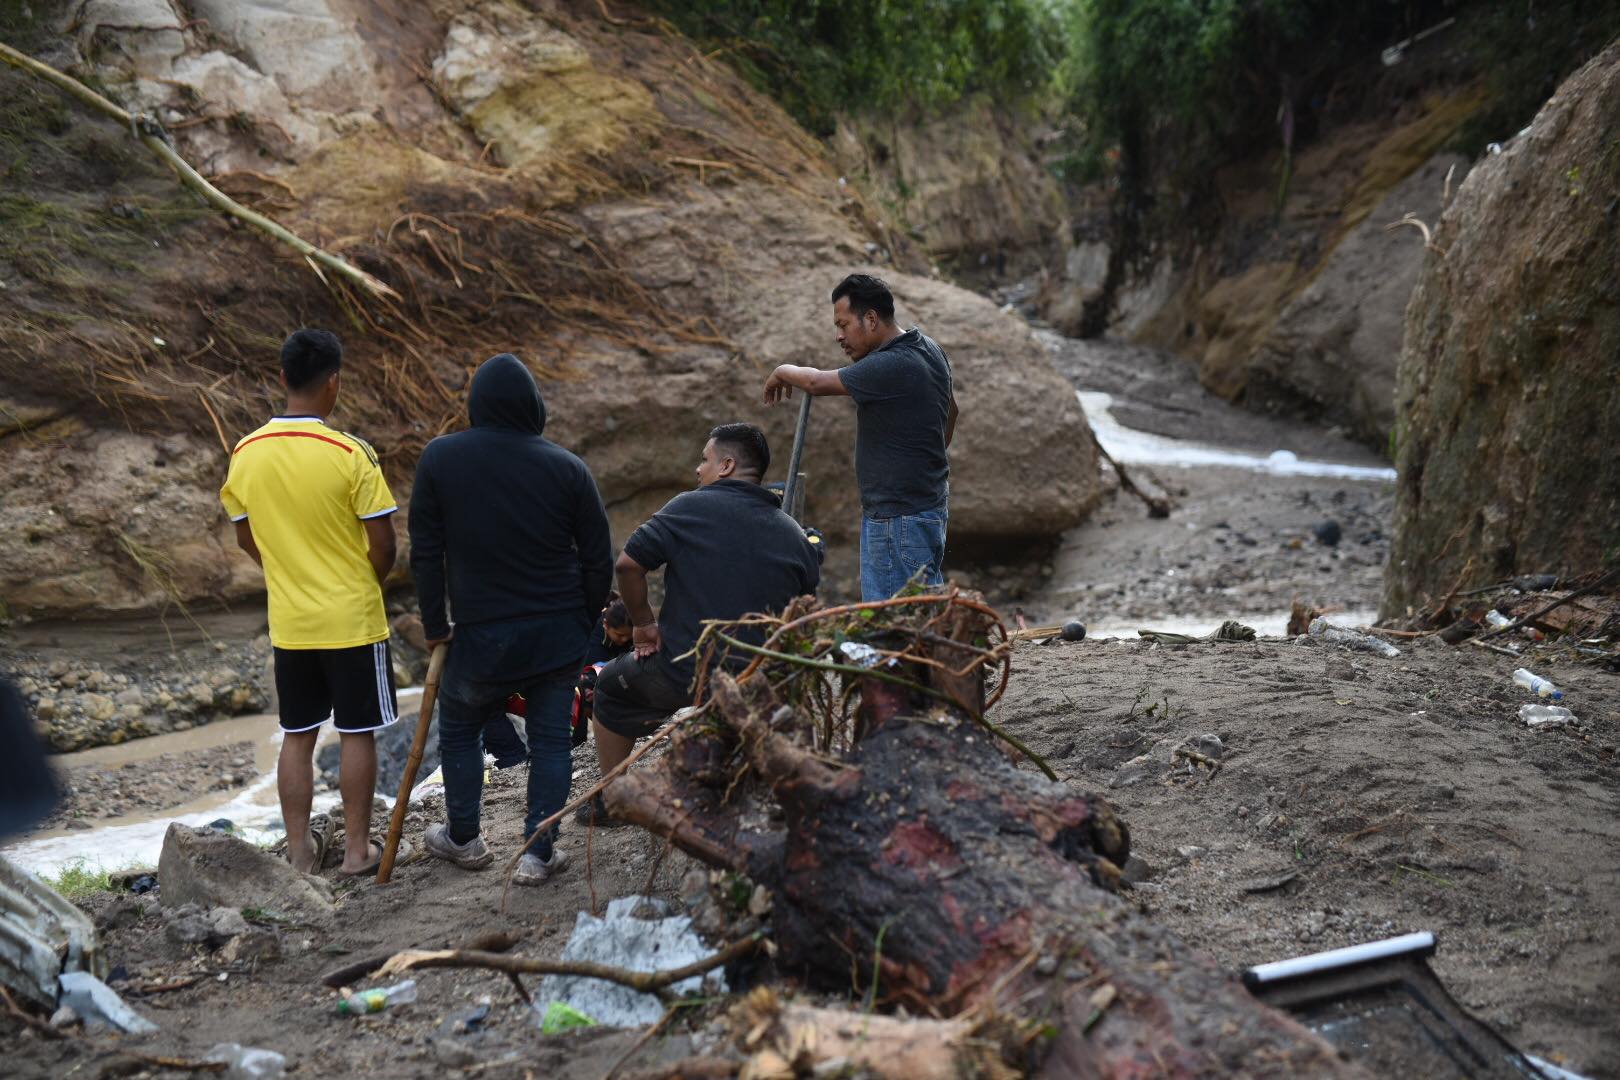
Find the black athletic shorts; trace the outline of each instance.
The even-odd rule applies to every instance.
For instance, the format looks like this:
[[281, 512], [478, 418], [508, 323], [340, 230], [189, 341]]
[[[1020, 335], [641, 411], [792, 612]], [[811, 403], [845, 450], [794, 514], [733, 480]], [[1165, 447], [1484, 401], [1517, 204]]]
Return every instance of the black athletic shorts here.
[[289, 733], [317, 729], [331, 716], [338, 731], [348, 733], [369, 732], [395, 723], [397, 716], [391, 659], [387, 640], [373, 644], [341, 649], [274, 649], [274, 663], [281, 729]]
[[656, 664], [656, 657], [640, 659], [631, 651], [609, 662], [597, 676], [593, 706], [593, 719], [609, 731], [626, 738], [635, 739], [652, 734], [676, 711], [692, 703], [692, 696], [686, 687], [678, 684]]

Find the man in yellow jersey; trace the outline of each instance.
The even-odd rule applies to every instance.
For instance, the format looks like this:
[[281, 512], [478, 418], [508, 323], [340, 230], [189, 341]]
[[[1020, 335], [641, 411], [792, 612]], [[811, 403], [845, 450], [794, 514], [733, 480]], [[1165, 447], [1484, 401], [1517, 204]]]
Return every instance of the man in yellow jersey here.
[[397, 719], [381, 582], [394, 565], [396, 550], [392, 519], [396, 506], [372, 448], [361, 439], [325, 425], [339, 395], [342, 348], [336, 336], [324, 330], [300, 329], [281, 348], [281, 379], [287, 395], [287, 410], [241, 440], [233, 451], [221, 499], [235, 526], [238, 543], [264, 569], [283, 742], [278, 763], [278, 791], [292, 865], [305, 872], [319, 872], [328, 834], [312, 834], [313, 756], [320, 728], [330, 715], [341, 737], [340, 782], [346, 834], [342, 873], [356, 875], [374, 871], [382, 854], [368, 833], [376, 775], [374, 732]]

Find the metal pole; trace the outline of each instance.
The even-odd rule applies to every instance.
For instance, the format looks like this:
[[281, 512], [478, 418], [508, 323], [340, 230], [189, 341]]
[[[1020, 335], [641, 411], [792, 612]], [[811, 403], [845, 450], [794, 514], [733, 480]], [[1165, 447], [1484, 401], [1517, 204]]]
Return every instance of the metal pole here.
[[790, 514], [794, 513], [795, 499], [799, 485], [799, 471], [809, 419], [812, 397], [807, 391], [800, 390], [802, 397], [783, 495], [783, 508]]

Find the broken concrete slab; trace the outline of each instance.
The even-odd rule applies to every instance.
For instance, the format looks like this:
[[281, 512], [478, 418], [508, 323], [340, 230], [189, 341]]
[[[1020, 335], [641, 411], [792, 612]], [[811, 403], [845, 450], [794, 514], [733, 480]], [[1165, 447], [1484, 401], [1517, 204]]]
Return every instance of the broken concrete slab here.
[[240, 839], [210, 830], [199, 830], [175, 822], [166, 833], [159, 866], [161, 904], [168, 909], [191, 903], [207, 908], [256, 908], [286, 916], [318, 921], [329, 917], [333, 910], [332, 887], [322, 879], [299, 872], [288, 863]]

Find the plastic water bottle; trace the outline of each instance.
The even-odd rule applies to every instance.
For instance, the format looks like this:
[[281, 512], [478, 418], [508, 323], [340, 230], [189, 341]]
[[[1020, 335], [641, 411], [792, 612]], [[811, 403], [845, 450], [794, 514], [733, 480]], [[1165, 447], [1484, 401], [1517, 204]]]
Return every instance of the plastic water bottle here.
[[1519, 711], [1519, 718], [1531, 729], [1541, 729], [1567, 726], [1575, 723], [1576, 719], [1570, 710], [1562, 707], [1537, 704], [1525, 704]]
[[379, 1013], [390, 1007], [411, 1003], [416, 1000], [416, 981], [407, 980], [391, 987], [366, 990], [340, 999], [337, 1009], [339, 1015], [357, 1015]]
[[227, 1080], [281, 1080], [285, 1072], [286, 1060], [283, 1054], [262, 1048], [246, 1047], [236, 1043], [221, 1043], [210, 1050], [205, 1060], [211, 1062], [220, 1062], [226, 1065], [224, 1074]]
[[1539, 697], [1546, 698], [1556, 701], [1563, 699], [1563, 693], [1559, 690], [1549, 681], [1536, 675], [1524, 668], [1514, 670], [1512, 678], [1515, 683], [1535, 694]]
[[1486, 612], [1484, 618], [1487, 624], [1494, 629], [1503, 629], [1511, 625], [1512, 621], [1508, 617], [1493, 609]]

